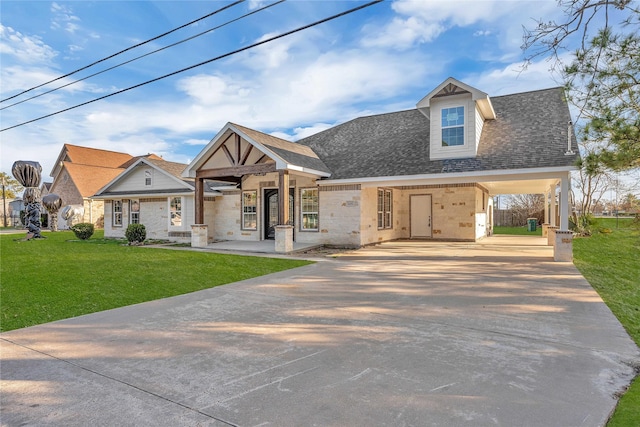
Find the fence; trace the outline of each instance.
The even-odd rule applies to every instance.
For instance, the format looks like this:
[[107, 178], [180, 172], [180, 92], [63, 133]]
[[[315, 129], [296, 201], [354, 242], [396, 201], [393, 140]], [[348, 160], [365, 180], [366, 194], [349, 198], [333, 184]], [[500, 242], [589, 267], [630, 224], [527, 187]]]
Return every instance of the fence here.
[[494, 226], [517, 227], [527, 225], [527, 218], [537, 218], [538, 223], [542, 223], [544, 219], [544, 212], [530, 213], [528, 214], [520, 210], [507, 209], [494, 210]]

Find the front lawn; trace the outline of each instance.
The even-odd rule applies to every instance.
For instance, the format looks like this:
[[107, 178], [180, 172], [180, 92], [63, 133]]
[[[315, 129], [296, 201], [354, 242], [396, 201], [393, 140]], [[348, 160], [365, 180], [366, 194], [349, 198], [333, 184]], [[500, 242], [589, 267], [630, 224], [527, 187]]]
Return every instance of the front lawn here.
[[494, 226], [493, 231], [494, 234], [511, 235], [519, 235], [538, 236], [542, 236], [542, 226], [537, 226], [535, 231], [528, 231], [526, 226], [514, 227], [498, 226]]
[[[587, 280], [592, 285], [622, 324], [636, 344], [640, 345], [640, 231], [632, 226], [632, 219], [597, 219], [592, 228], [594, 234], [587, 238], [576, 238], [573, 243], [574, 263]], [[640, 426], [640, 381], [637, 377], [633, 384], [621, 399], [608, 427]]]
[[22, 241], [23, 234], [0, 235], [0, 331], [6, 331], [123, 306], [191, 292], [309, 264], [309, 261], [220, 254], [196, 251], [127, 246], [121, 241], [102, 238], [103, 232], [98, 230], [91, 239], [84, 241], [77, 240], [71, 231], [44, 233], [45, 239]]

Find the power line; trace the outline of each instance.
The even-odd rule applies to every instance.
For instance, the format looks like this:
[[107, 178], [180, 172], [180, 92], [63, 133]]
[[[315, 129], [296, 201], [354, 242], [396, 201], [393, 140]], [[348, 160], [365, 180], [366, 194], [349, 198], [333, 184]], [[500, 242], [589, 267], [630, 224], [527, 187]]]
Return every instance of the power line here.
[[82, 78], [52, 89], [0, 108], [0, 111], [23, 103], [48, 94], [88, 79], [143, 58], [191, 40], [221, 28], [249, 16], [257, 13], [284, 2], [285, 0], [280, 0], [276, 2], [252, 11], [234, 19], [226, 22], [222, 24], [199, 33], [187, 38], [166, 46], [131, 59]]
[[245, 1], [247, 0], [238, 0], [233, 3], [225, 6], [215, 11], [166, 32], [140, 43], [127, 48], [101, 59], [66, 74], [25, 90], [21, 92], [4, 99], [0, 100], [0, 103], [4, 102], [51, 83], [62, 79], [77, 73], [114, 57], [138, 47], [142, 46], [172, 33], [195, 23], [214, 15]]
[[83, 106], [123, 93], [128, 91], [163, 79], [207, 64], [233, 55], [290, 35], [318, 25], [338, 18], [368, 7], [383, 1], [384, 0], [375, 0], [365, 4], [345, 11], [340, 13], [309, 24], [264, 40], [227, 53], [196, 64], [164, 75], [112, 93], [107, 95], [84, 102], [34, 119], [11, 126], [0, 130], [2, 132], [28, 124]]

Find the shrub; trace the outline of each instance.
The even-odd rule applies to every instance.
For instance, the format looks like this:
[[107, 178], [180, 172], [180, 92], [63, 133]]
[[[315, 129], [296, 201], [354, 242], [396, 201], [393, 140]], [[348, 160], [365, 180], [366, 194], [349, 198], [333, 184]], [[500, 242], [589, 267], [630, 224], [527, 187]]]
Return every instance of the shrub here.
[[81, 240], [87, 240], [93, 235], [94, 231], [94, 225], [90, 223], [81, 223], [74, 225], [70, 228], [74, 233], [77, 238]]
[[575, 214], [569, 219], [569, 228], [580, 235], [585, 236], [590, 236], [592, 233], [592, 228], [596, 223], [595, 219], [592, 215], [588, 214], [577, 217]]
[[146, 227], [142, 224], [129, 224], [125, 233], [125, 235], [129, 243], [142, 243], [146, 238]]

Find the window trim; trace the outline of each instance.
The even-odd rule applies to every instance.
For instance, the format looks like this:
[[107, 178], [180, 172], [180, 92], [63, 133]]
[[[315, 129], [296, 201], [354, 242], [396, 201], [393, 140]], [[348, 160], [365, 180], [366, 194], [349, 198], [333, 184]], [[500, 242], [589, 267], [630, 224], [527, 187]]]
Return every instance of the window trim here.
[[[257, 202], [258, 190], [245, 190], [241, 192], [241, 230], [256, 231], [258, 228], [258, 209]], [[255, 227], [245, 227], [245, 219], [250, 216], [255, 217]], [[245, 203], [245, 194], [253, 194], [253, 201], [252, 205], [246, 206]], [[246, 207], [253, 208], [253, 211], [246, 212], [245, 210]]]
[[[453, 106], [443, 106], [440, 110], [440, 145], [442, 149], [446, 149], [458, 147], [458, 148], [467, 147], [466, 134], [466, 127], [467, 121], [465, 115], [465, 105], [455, 105]], [[445, 111], [450, 110], [457, 109], [462, 108], [462, 125], [458, 124], [447, 126], [443, 125], [442, 121], [444, 117]], [[450, 145], [445, 145], [445, 141], [444, 134], [445, 130], [453, 129], [457, 129], [462, 128], [462, 144]]]
[[[123, 200], [119, 199], [121, 200], [113, 200], [112, 203], [112, 227], [123, 227], [123, 206], [124, 208]], [[117, 204], [119, 206], [119, 210], [117, 212], [116, 209]]]
[[[168, 228], [175, 230], [180, 230], [184, 228], [184, 198], [181, 196], [169, 196], [168, 199]], [[174, 211], [180, 213], [180, 225], [176, 225], [172, 224], [172, 217], [173, 213], [172, 208], [172, 202], [175, 198], [180, 200], [180, 210]]]
[[[316, 187], [309, 187], [305, 188], [300, 188], [300, 231], [307, 232], [318, 232], [320, 228], [319, 225], [319, 210], [320, 206], [319, 201], [319, 189]], [[307, 191], [311, 191], [315, 192], [315, 210], [305, 211], [304, 200], [304, 193]], [[313, 228], [305, 228], [305, 220], [304, 222], [305, 215], [315, 215], [316, 217], [315, 223], [317, 227]]]
[[378, 230], [393, 229], [393, 190], [386, 188], [377, 188], [377, 225]]
[[148, 187], [153, 185], [153, 170], [151, 169], [145, 169], [144, 172], [144, 184], [147, 188]]
[[[140, 203], [138, 199], [130, 199], [129, 202], [129, 224], [139, 224], [140, 222]], [[137, 204], [138, 208], [137, 210], [134, 210], [134, 205]], [[134, 214], [136, 213], [137, 217], [134, 221]]]

